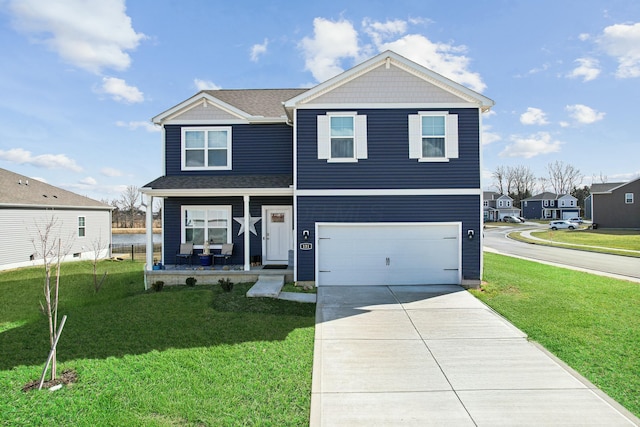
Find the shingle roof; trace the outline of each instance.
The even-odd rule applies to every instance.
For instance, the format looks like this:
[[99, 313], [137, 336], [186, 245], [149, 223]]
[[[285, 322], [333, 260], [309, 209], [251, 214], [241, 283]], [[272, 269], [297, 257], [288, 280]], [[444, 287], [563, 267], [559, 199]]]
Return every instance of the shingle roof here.
[[622, 185], [626, 183], [622, 182], [618, 182], [616, 183], [604, 183], [592, 184], [590, 190], [591, 193], [596, 193], [607, 192], [612, 189]]
[[98, 201], [25, 176], [0, 168], [0, 205], [28, 205], [48, 207], [74, 207], [111, 209], [111, 206]]
[[247, 188], [289, 188], [293, 183], [293, 175], [237, 175], [215, 176], [186, 176], [176, 175], [174, 176], [165, 176], [158, 178], [144, 186], [145, 188], [173, 190], [178, 189], [211, 189], [222, 188], [226, 189]]
[[281, 117], [285, 115], [285, 110], [282, 103], [304, 92], [308, 91], [308, 89], [298, 88], [300, 89], [261, 89], [213, 90], [205, 90], [204, 92], [253, 116], [274, 117]]

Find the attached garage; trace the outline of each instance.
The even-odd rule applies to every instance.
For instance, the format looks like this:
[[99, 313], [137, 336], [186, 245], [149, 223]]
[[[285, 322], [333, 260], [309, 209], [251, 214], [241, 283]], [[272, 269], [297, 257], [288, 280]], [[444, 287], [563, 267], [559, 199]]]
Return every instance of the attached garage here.
[[316, 277], [318, 286], [450, 284], [461, 284], [461, 222], [449, 223], [316, 223]]

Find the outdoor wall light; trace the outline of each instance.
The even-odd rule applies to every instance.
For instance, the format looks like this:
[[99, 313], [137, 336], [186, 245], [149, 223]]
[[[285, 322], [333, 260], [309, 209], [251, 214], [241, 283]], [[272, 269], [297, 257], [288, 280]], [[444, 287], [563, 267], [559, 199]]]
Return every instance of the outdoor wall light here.
[[310, 234], [308, 230], [303, 230], [302, 234], [305, 241], [308, 240]]
[[474, 230], [470, 229], [467, 231], [467, 235], [470, 241], [471, 240], [472, 240], [474, 236]]

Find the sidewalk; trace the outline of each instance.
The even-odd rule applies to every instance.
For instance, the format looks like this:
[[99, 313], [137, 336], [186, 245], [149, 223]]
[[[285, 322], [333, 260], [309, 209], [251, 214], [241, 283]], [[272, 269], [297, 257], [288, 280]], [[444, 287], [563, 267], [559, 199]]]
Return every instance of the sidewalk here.
[[528, 341], [524, 334], [459, 286], [379, 286], [375, 287], [318, 287], [311, 412], [311, 426], [424, 426], [437, 425], [474, 426], [555, 425], [604, 426], [639, 426], [640, 421], [623, 408], [538, 346]]

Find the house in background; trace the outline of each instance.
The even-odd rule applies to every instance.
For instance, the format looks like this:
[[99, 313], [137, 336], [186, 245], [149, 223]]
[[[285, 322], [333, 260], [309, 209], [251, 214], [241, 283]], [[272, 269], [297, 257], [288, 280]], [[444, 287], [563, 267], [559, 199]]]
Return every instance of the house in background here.
[[70, 245], [66, 260], [94, 259], [94, 242], [99, 240], [104, 248], [99, 256], [108, 258], [111, 239], [111, 219], [112, 207], [97, 201], [51, 185], [0, 168], [0, 247], [0, 270], [43, 264], [33, 244], [40, 242], [38, 228], [43, 231], [45, 226], [54, 218], [59, 223], [59, 237]]
[[520, 209], [513, 206], [513, 199], [509, 196], [494, 192], [485, 191], [483, 194], [483, 216], [485, 221], [501, 221], [506, 216], [520, 216]]
[[640, 204], [637, 199], [640, 194], [640, 178], [624, 183], [592, 184], [591, 191], [590, 207], [593, 221], [598, 227], [611, 228], [623, 228], [636, 229], [640, 228]]
[[522, 200], [521, 204], [522, 216], [528, 219], [546, 219], [550, 220], [559, 219], [568, 219], [574, 217], [580, 216], [580, 209], [577, 204], [577, 198], [567, 194], [563, 195], [558, 195], [548, 192], [544, 192]]
[[[197, 253], [203, 250], [207, 241], [214, 253], [220, 251], [223, 244], [234, 244], [230, 262], [248, 271], [254, 263], [292, 268], [295, 281], [319, 286], [448, 283], [478, 284], [482, 274], [481, 191], [480, 182], [481, 114], [494, 106], [492, 100], [388, 50], [311, 89], [205, 90], [153, 118], [153, 122], [163, 128], [163, 175], [141, 188], [150, 207], [155, 197], [163, 199], [163, 264], [176, 264], [176, 252], [182, 242], [193, 243]], [[152, 267], [150, 218], [147, 222], [147, 271]]]

